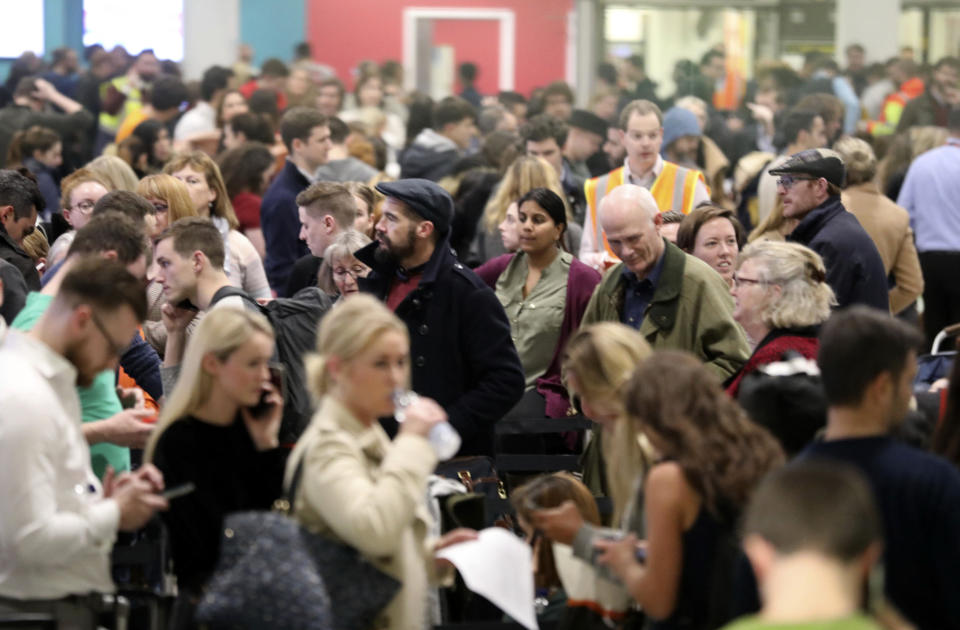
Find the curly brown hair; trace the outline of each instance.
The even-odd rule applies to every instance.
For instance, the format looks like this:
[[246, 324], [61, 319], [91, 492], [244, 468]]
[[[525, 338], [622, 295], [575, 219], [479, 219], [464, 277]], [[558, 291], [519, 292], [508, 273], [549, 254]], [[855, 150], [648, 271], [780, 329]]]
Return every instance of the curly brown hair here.
[[623, 390], [628, 422], [637, 433], [646, 432], [662, 457], [676, 462], [682, 469], [688, 482], [701, 496], [707, 509], [716, 516], [725, 516], [731, 508], [738, 511], [745, 507], [756, 485], [766, 473], [783, 463], [784, 455], [777, 441], [767, 430], [752, 422], [739, 405], [724, 392], [718, 379], [690, 354], [676, 351], [659, 351], [638, 366]]

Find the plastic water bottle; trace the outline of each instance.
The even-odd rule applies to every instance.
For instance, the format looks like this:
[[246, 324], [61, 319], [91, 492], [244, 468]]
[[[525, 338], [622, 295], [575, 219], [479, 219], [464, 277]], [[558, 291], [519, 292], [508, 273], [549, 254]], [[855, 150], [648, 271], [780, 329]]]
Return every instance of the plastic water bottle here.
[[[438, 459], [442, 461], [452, 458], [459, 451], [462, 441], [458, 433], [447, 421], [435, 424], [431, 429], [427, 437]], [[393, 392], [393, 401], [395, 405], [394, 416], [398, 423], [402, 423], [405, 419], [405, 408], [420, 398], [415, 392], [398, 389]]]

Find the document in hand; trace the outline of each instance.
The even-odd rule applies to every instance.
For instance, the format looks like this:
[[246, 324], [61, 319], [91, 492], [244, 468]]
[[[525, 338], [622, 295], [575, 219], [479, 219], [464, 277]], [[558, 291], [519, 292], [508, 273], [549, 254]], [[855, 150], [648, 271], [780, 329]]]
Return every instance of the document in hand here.
[[503, 528], [493, 527], [481, 531], [477, 539], [465, 542], [442, 549], [437, 552], [437, 557], [449, 560], [459, 571], [466, 585], [470, 590], [483, 596], [496, 605], [517, 622], [529, 630], [538, 630], [534, 605], [534, 587], [531, 549], [524, 541]]

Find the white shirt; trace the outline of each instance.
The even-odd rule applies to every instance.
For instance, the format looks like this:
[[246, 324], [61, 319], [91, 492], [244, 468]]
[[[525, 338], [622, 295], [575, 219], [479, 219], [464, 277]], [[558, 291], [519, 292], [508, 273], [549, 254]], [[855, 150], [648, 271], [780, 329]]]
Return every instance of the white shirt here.
[[[659, 155], [657, 155], [655, 164], [649, 173], [642, 177], [631, 172], [628, 158], [624, 160], [624, 182], [631, 184], [638, 185], [645, 188], [650, 189], [662, 171], [664, 166], [664, 159]], [[695, 208], [702, 203], [709, 203], [711, 200], [708, 192], [703, 182], [699, 178], [694, 189], [694, 194], [693, 207]]]
[[114, 585], [110, 576], [110, 555], [119, 522], [119, 508], [114, 500], [103, 498], [101, 485], [91, 469], [89, 448], [82, 434], [80, 402], [76, 392], [76, 370], [72, 364], [41, 342], [19, 331], [0, 332], [0, 488], [0, 595], [18, 599], [60, 598], [70, 594], [114, 591]]
[[216, 110], [211, 104], [204, 101], [198, 101], [194, 107], [183, 114], [177, 123], [174, 130], [174, 140], [179, 141], [186, 140], [191, 136], [198, 133], [216, 131]]

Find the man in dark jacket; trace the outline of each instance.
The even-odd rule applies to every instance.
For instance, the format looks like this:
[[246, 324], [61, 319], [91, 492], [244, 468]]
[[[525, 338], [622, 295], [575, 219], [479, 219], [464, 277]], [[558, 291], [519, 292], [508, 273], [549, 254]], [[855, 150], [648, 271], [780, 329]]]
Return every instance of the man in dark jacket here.
[[476, 121], [476, 111], [470, 103], [459, 97], [452, 96], [443, 99], [433, 107], [433, 128], [428, 128], [419, 133], [412, 143], [403, 153], [400, 160], [401, 178], [424, 178], [435, 182], [452, 172], [455, 164], [477, 134]]
[[270, 286], [283, 297], [289, 274], [295, 262], [309, 251], [299, 237], [301, 227], [296, 197], [314, 181], [317, 169], [327, 163], [331, 146], [328, 119], [316, 109], [304, 107], [295, 107], [285, 112], [280, 127], [282, 139], [289, 152], [285, 166], [264, 195], [261, 205], [261, 222], [266, 248], [264, 267]]
[[952, 108], [960, 107], [960, 57], [944, 57], [937, 62], [924, 92], [907, 103], [897, 125], [896, 133], [901, 133], [914, 126], [937, 126], [946, 127], [949, 114]]
[[454, 428], [460, 433], [463, 443], [459, 455], [493, 455], [493, 425], [519, 401], [524, 391], [524, 373], [510, 335], [510, 326], [504, 310], [493, 292], [470, 270], [456, 259], [447, 241], [453, 212], [453, 201], [447, 193], [434, 183], [420, 178], [379, 184], [376, 189], [386, 196], [382, 217], [376, 227], [377, 241], [358, 251], [356, 258], [374, 269], [366, 279], [360, 279], [360, 288], [381, 298], [408, 325], [411, 341], [412, 388], [416, 392], [434, 399], [444, 407]]
[[41, 287], [39, 274], [32, 259], [22, 248], [23, 239], [34, 231], [38, 213], [44, 209], [44, 201], [35, 181], [16, 170], [0, 170], [0, 258], [10, 263], [21, 273], [29, 291], [39, 291]]
[[813, 249], [823, 258], [826, 269], [826, 280], [835, 292], [839, 308], [860, 303], [889, 312], [889, 295], [883, 262], [872, 240], [854, 216], [843, 207], [840, 195], [845, 178], [845, 167], [839, 153], [826, 149], [809, 149], [795, 154], [779, 166], [769, 171], [770, 175], [781, 176], [777, 183], [777, 190], [783, 202], [784, 218], [800, 220], [787, 239]]

